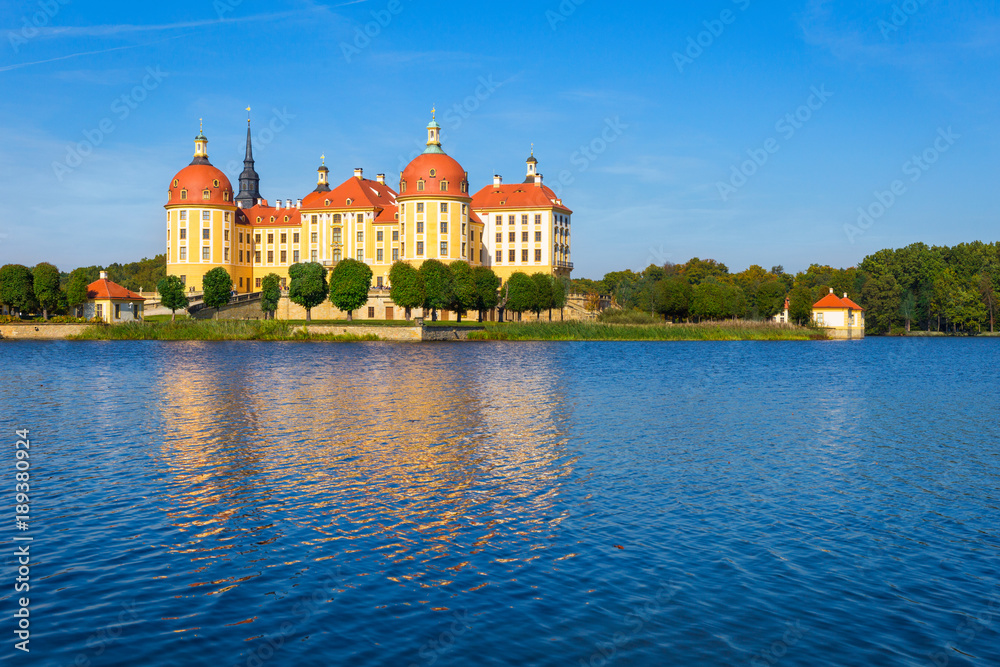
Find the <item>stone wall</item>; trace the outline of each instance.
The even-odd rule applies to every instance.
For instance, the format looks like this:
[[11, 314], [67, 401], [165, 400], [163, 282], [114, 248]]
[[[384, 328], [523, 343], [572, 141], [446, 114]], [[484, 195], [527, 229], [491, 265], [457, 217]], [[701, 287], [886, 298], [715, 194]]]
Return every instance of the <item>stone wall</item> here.
[[378, 336], [379, 340], [393, 341], [418, 342], [422, 340], [422, 327], [367, 326], [307, 325], [294, 328], [293, 332], [304, 331], [313, 335], [352, 335], [362, 337], [370, 335]]
[[0, 338], [5, 339], [42, 340], [54, 340], [65, 339], [71, 336], [80, 334], [89, 328], [98, 325], [84, 324], [59, 324], [28, 323], [24, 324], [6, 324], [0, 325]]

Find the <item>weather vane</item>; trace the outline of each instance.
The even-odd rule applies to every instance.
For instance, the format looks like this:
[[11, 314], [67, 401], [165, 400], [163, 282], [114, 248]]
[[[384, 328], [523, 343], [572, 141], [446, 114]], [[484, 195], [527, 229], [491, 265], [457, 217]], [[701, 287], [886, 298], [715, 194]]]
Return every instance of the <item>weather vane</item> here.
[[432, 109], [432, 120], [436, 120], [436, 104]]
[[531, 147], [531, 155], [533, 158], [533, 149], [534, 145], [532, 142]]

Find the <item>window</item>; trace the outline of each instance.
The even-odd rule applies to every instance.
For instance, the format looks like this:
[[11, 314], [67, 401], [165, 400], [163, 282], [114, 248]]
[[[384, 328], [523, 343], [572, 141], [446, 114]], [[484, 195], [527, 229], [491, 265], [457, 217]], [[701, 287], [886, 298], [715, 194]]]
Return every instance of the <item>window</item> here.
[[186, 189], [182, 190], [181, 191], [180, 196], [181, 200], [187, 200], [187, 197], [188, 193]]
[[287, 242], [287, 234], [283, 232], [280, 236], [280, 243], [282, 244], [286, 244]]
[[524, 263], [528, 262], [528, 250], [523, 248], [522, 252], [522, 256], [521, 261]]
[[416, 205], [416, 210], [417, 214], [424, 213], [424, 203], [419, 201]]
[[529, 221], [529, 217], [528, 214], [523, 214], [522, 217], [522, 225], [527, 225]]
[[441, 222], [440, 225], [440, 233], [443, 234], [447, 234], [448, 232], [448, 223], [446, 222]]
[[186, 285], [186, 275], [181, 275], [180, 278], [183, 285]]
[[399, 239], [399, 234], [398, 230], [394, 230], [392, 233], [392, 241], [397, 242]]
[[121, 308], [120, 304], [114, 304], [114, 319], [119, 320], [117, 319], [121, 319]]
[[[311, 243], [315, 243], [314, 244], [318, 242], [318, 233], [316, 232], [312, 232], [311, 235]], [[334, 235], [335, 242], [340, 242], [336, 240], [339, 233], [339, 230], [335, 230]]]
[[230, 231], [228, 230], [224, 230], [224, 240], [225, 242], [229, 242], [230, 238]]
[[203, 247], [202, 250], [202, 260], [207, 261], [211, 259], [211, 251], [210, 247]]
[[300, 261], [300, 251], [296, 250], [294, 251], [293, 252], [293, 263], [299, 263]]
[[224, 252], [224, 261], [229, 263], [230, 259], [230, 249], [225, 247]]
[[255, 235], [255, 242], [259, 244], [261, 241], [261, 234], [259, 233]]
[[376, 285], [379, 289], [383, 288], [383, 277], [379, 276], [376, 280]]
[[318, 253], [316, 250], [312, 250], [311, 253], [311, 260], [312, 262], [316, 262], [318, 258]]
[[416, 223], [416, 233], [419, 234], [423, 234], [424, 232], [424, 224], [421, 220]]
[[380, 243], [384, 241], [384, 231], [380, 230], [376, 232], [376, 241]]
[[316, 215], [312, 215], [311, 218], [311, 224], [316, 225], [318, 221], [318, 216]]
[[240, 277], [238, 283], [240, 288], [242, 289], [243, 287], [243, 277]]
[[502, 243], [502, 239], [503, 235], [502, 232], [497, 232], [496, 235], [496, 243]]
[[225, 222], [231, 222], [231, 212], [225, 212], [224, 214], [224, 218]]
[[[364, 221], [365, 215], [364, 213], [357, 213], [356, 216], [356, 222], [361, 225]], [[348, 200], [349, 202], [350, 204], [350, 200]]]
[[[342, 260], [343, 254], [342, 256], [342, 252], [339, 248], [334, 250], [333, 255], [333, 261], [335, 262], [339, 262]], [[315, 253], [314, 251], [314, 255], [315, 257]]]
[[824, 325], [824, 313], [816, 313], [815, 317], [817, 325]]
[[449, 213], [448, 204], [446, 203], [441, 203], [440, 206], [440, 212], [444, 214], [448, 214]]
[[441, 242], [440, 245], [440, 256], [445, 257], [448, 255], [448, 246], [447, 242]]
[[210, 229], [206, 228], [202, 230], [202, 236], [203, 240], [210, 240]]
[[206, 189], [204, 189], [202, 194], [203, 196], [203, 200], [207, 200], [211, 198], [211, 194], [210, 190]]
[[293, 233], [293, 244], [298, 244], [300, 241], [300, 234], [298, 233]]
[[436, 169], [431, 169], [429, 173], [429, 174], [431, 178], [435, 178], [436, 176]]
[[468, 214], [468, 205], [464, 204], [462, 206], [462, 215], [465, 216]]
[[272, 233], [268, 233], [267, 238], [267, 243], [270, 245], [274, 243], [274, 234]]
[[497, 250], [496, 253], [496, 263], [498, 264], [502, 263], [503, 250]]
[[244, 258], [243, 250], [239, 250], [238, 256], [239, 258], [239, 262], [243, 264]]
[[463, 237], [466, 235], [467, 231], [467, 226], [464, 222], [462, 225], [462, 235]]
[[394, 248], [392, 251], [392, 258], [393, 262], [395, 262], [399, 260], [399, 250]]
[[280, 263], [283, 264], [287, 263], [287, 251], [283, 250], [281, 251], [280, 252]]
[[467, 252], [467, 245], [466, 243], [462, 243], [462, 256], [463, 258], [466, 256]]
[[384, 250], [382, 249], [377, 249], [376, 254], [378, 263], [382, 263], [384, 260]]
[[260, 289], [262, 286], [262, 278], [258, 277], [259, 278], [256, 278], [255, 284], [256, 288]]
[[535, 249], [535, 259], [534, 261], [539, 264], [542, 260], [542, 250], [540, 249]]
[[406, 192], [406, 183], [405, 181], [401, 181], [401, 192]]
[[375, 317], [375, 308], [369, 305], [368, 310], [368, 318], [370, 319], [374, 319]]
[[183, 261], [187, 259], [187, 248], [183, 246], [179, 248], [179, 259]]
[[536, 225], [540, 225], [542, 221], [542, 215], [540, 214], [536, 214], [535, 217], [535, 223]]
[[420, 192], [424, 191], [425, 183], [423, 180], [418, 180], [417, 186], [417, 190]]
[[529, 240], [529, 232], [525, 231], [522, 234], [522, 242], [526, 244]]
[[202, 220], [205, 221], [210, 221], [211, 219], [211, 211], [207, 210], [203, 210], [202, 213]]
[[173, 183], [173, 187], [177, 188], [179, 184], [179, 180], [178, 179], [174, 179]]
[[535, 234], [535, 242], [538, 243], [542, 241], [542, 232], [540, 231], [536, 231]]
[[261, 256], [261, 251], [257, 250], [259, 251], [255, 251], [254, 260], [256, 263], [260, 264], [262, 255]]
[[282, 277], [281, 280], [281, 289], [283, 290], [287, 289], [287, 278]]
[[358, 231], [356, 235], [357, 235], [357, 242], [359, 243], [363, 243], [364, 241], [364, 232], [362, 231]]
[[510, 232], [509, 233], [509, 242], [511, 243], [515, 243], [516, 241], [516, 232], [512, 231]]
[[464, 180], [461, 185], [461, 190], [462, 194], [467, 192], [468, 183]]
[[268, 252], [267, 250], [267, 263], [269, 264], [273, 264], [274, 262], [274, 252], [273, 250], [269, 250]]
[[364, 261], [363, 250], [359, 248], [356, 252], [356, 257], [357, 261], [362, 262]]
[[229, 201], [229, 191], [224, 191], [223, 194], [223, 200], [227, 202]]
[[188, 212], [185, 210], [183, 210], [179, 212], [179, 218], [181, 221], [185, 221], [188, 219], [187, 214]]
[[424, 245], [422, 241], [418, 241], [417, 244], [417, 256], [423, 256], [424, 252]]
[[510, 250], [509, 251], [509, 262], [512, 263], [516, 262], [516, 250], [512, 249]]
[[186, 240], [186, 233], [187, 229], [182, 227], [179, 231], [179, 236], [180, 240]]
[[514, 215], [510, 215], [508, 219], [508, 223], [511, 225], [514, 225], [516, 221], [516, 216]]
[[440, 188], [442, 192], [447, 192], [448, 190], [448, 181], [444, 180], [443, 179], [440, 183]]
[[103, 317], [103, 304], [96, 304], [95, 307], [95, 316], [102, 319]]
[[342, 223], [342, 218], [341, 214], [334, 214], [333, 217], [333, 224], [338, 225]]

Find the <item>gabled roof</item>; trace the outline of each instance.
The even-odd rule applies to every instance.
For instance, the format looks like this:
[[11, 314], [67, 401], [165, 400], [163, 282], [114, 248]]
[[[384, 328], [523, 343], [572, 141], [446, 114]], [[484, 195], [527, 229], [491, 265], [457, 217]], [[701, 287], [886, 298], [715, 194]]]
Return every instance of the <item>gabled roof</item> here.
[[[352, 177], [329, 192], [312, 192], [303, 199], [301, 208], [305, 210], [326, 209], [383, 209], [396, 206], [396, 192], [385, 184], [368, 179]], [[328, 199], [330, 204], [325, 204]]]
[[136, 301], [145, 301], [144, 297], [121, 286], [107, 279], [100, 279], [88, 285], [87, 292], [87, 298], [91, 300], [98, 299], [110, 299]]
[[560, 199], [548, 186], [531, 183], [511, 183], [498, 186], [489, 185], [483, 188], [473, 196], [473, 208], [480, 210], [539, 208], [553, 208], [570, 215], [572, 211], [562, 204]]
[[[249, 208], [237, 209], [238, 224], [260, 227], [277, 227], [281, 226], [296, 227], [301, 226], [301, 216], [299, 208], [278, 208], [268, 205], [267, 201], [262, 199], [263, 203]], [[273, 216], [274, 222], [270, 221]], [[258, 223], [257, 217], [261, 219]], [[245, 215], [245, 219], [240, 217]]]
[[863, 311], [863, 309], [851, 300], [846, 298], [842, 299], [831, 292], [813, 306], [814, 309], [851, 309]]

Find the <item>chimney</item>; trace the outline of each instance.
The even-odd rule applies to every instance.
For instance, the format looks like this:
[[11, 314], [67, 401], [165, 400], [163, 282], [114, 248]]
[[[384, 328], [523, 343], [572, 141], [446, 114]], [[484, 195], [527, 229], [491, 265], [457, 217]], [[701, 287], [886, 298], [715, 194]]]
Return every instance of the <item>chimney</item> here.
[[535, 185], [537, 186], [541, 186], [543, 178], [541, 174], [536, 174], [534, 178]]
[[848, 298], [848, 294], [846, 293], [845, 292], [843, 298], [846, 299]]
[[494, 175], [494, 187], [500, 187], [502, 184], [502, 177], [499, 175]]
[[830, 288], [829, 290], [830, 294], [834, 294], [834, 292], [833, 288]]
[[108, 279], [108, 275], [106, 271], [100, 271], [100, 279], [102, 280], [106, 280]]
[[302, 199], [298, 199], [297, 201], [296, 208], [301, 208], [302, 203]]
[[363, 175], [363, 169], [361, 168], [356, 168], [354, 171], [355, 178], [362, 179]]
[[289, 199], [286, 200], [286, 207], [288, 208], [292, 208], [292, 206], [293, 200], [289, 198]]
[[385, 174], [378, 174], [376, 179], [379, 184], [385, 184]]
[[275, 200], [275, 208], [280, 209], [282, 208], [282, 201], [280, 198]]

